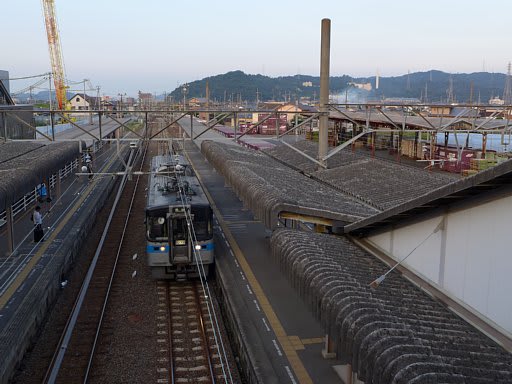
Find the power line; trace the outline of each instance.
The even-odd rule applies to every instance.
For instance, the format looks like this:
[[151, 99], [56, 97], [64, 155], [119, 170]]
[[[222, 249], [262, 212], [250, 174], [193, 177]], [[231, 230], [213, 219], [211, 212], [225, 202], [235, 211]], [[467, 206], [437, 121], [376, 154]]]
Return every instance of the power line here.
[[10, 80], [8, 81], [15, 80], [20, 80], [34, 78], [47, 76], [51, 73], [50, 72], [42, 74], [30, 76], [14, 78], [0, 78], [0, 80]]

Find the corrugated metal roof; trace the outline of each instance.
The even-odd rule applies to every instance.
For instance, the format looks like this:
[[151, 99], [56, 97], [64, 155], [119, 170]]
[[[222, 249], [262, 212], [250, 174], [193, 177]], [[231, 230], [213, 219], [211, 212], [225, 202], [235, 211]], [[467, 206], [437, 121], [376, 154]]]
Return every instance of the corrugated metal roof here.
[[44, 179], [56, 172], [67, 163], [75, 159], [79, 154], [79, 146], [75, 143], [53, 143], [46, 145], [42, 145], [30, 142], [25, 143], [15, 142], [11, 142], [0, 145], [0, 210], [4, 210], [7, 206], [31, 191], [31, 190]]
[[495, 189], [506, 184], [512, 184], [512, 160], [509, 160], [469, 177], [456, 181], [417, 198], [355, 223], [350, 224], [345, 227], [345, 233], [349, 233], [357, 235], [363, 235], [404, 220], [425, 212], [431, 211], [437, 207], [452, 204], [458, 201], [481, 194], [487, 191]]

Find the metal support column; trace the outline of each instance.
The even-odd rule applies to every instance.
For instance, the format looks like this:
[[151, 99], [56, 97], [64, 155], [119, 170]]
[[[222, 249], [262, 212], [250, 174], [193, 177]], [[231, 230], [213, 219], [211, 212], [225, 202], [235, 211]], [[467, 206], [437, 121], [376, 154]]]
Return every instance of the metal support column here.
[[401, 161], [401, 152], [403, 137], [403, 131], [399, 131], [398, 136], [397, 153], [397, 162], [400, 163]]
[[145, 118], [144, 122], [145, 126], [145, 131], [146, 129], [149, 133], [148, 122], [148, 113], [146, 110], [145, 114]]
[[431, 132], [430, 141], [430, 150], [429, 159], [431, 160], [435, 159], [435, 148], [437, 136], [435, 132]]
[[336, 357], [336, 355], [334, 347], [334, 343], [331, 339], [327, 333], [325, 336], [324, 348], [322, 350], [322, 356], [326, 359], [332, 359]]
[[[56, 181], [55, 190], [55, 194], [54, 199], [56, 202], [59, 201], [59, 206], [61, 203], [60, 204], [61, 190], [61, 172], [62, 171], [58, 170], [56, 176], [57, 174]], [[81, 173], [81, 168], [80, 171]]]
[[234, 129], [234, 138], [235, 144], [237, 141], [237, 131], [238, 121], [237, 114], [235, 111], [234, 116], [234, 121], [233, 125]]
[[419, 144], [421, 141], [420, 133], [419, 132], [415, 132], [414, 143], [414, 157], [415, 159], [418, 158], [418, 150]]
[[102, 113], [100, 112], [98, 112], [98, 121], [99, 133], [99, 137], [101, 141], [103, 139], [102, 130]]
[[55, 123], [54, 118], [55, 120], [54, 112], [50, 111], [50, 119], [52, 135], [52, 141], [55, 141]]
[[190, 137], [192, 141], [193, 135], [193, 115], [194, 114], [190, 113]]
[[275, 117], [276, 115], [275, 121], [275, 125], [276, 137], [279, 137], [279, 117], [280, 117], [278, 113], [276, 111]]
[[375, 150], [376, 142], [375, 144], [376, 138], [376, 132], [372, 132], [370, 137], [371, 137], [372, 142], [372, 146], [371, 157], [374, 158], [375, 158]]
[[83, 161], [82, 150], [82, 144], [80, 138], [78, 141], [79, 149], [78, 166], [79, 167], [78, 172], [82, 172]]
[[13, 228], [14, 222], [13, 218], [12, 205], [8, 204], [6, 208], [6, 218], [7, 240], [7, 255], [5, 256], [9, 256], [13, 251], [15, 247], [14, 244], [14, 226]]
[[2, 113], [2, 117], [4, 132], [4, 141], [7, 142], [7, 120], [6, 113], [4, 112]]
[[329, 103], [329, 78], [330, 56], [330, 19], [322, 19], [321, 26], [321, 52], [320, 75], [320, 102], [319, 109], [321, 114], [319, 123], [319, 150], [318, 157], [321, 162], [326, 165], [324, 158], [327, 154], [328, 150], [328, 108], [327, 104]]

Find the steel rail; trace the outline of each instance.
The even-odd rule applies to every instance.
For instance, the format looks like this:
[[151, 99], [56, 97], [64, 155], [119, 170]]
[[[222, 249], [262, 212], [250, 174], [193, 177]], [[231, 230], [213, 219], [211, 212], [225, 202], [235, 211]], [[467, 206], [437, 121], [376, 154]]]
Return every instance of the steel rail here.
[[[96, 331], [90, 355], [83, 382], [87, 383], [93, 360], [103, 321], [107, 307], [109, 297], [114, 278], [126, 231], [131, 214], [132, 209], [138, 186], [140, 179], [138, 175], [131, 198], [122, 232], [121, 237], [116, 254], [114, 265], [111, 274], [105, 298], [100, 315], [100, 317]], [[147, 152], [149, 143], [146, 143], [142, 156], [140, 168], [142, 169]]]
[[[205, 352], [208, 363], [210, 374], [212, 384], [216, 384], [215, 374], [212, 360], [211, 356], [210, 343], [209, 343], [204, 324], [203, 312], [199, 296], [199, 291], [200, 287], [198, 283], [194, 283], [194, 294], [197, 307], [198, 308], [197, 315], [201, 331], [202, 340], [206, 350]], [[222, 355], [219, 355], [219, 358], [222, 359]], [[212, 326], [213, 328], [213, 321]]]
[[168, 340], [169, 346], [168, 351], [170, 382], [171, 384], [175, 384], [175, 371], [174, 356], [172, 348], [173, 348], [173, 343], [172, 339], [173, 335], [172, 320], [172, 316], [171, 299], [169, 291], [170, 291], [170, 281], [166, 281], [166, 294], [165, 292], [166, 298], [166, 302], [168, 306], [168, 315], [167, 319], [168, 323]]
[[[115, 212], [119, 202], [129, 174], [126, 173], [122, 179], [106, 224], [99, 243], [92, 261], [80, 290], [79, 295], [75, 303], [61, 340], [59, 343], [58, 353], [54, 357], [43, 382], [52, 384], [55, 383], [74, 329], [90, 283], [100, 254], [107, 236]], [[130, 165], [133, 157], [133, 151], [130, 155], [129, 161]]]
[[[218, 322], [218, 316], [215, 310], [212, 299], [213, 296], [211, 295], [203, 263], [199, 253], [194, 246], [192, 250], [194, 256], [194, 260], [198, 269], [200, 282], [204, 296], [208, 299], [206, 301], [208, 313], [212, 322], [212, 327], [216, 346], [220, 359], [223, 373], [226, 380], [224, 381], [228, 382], [228, 375], [230, 382], [233, 382], [229, 365], [229, 363], [224, 343]], [[191, 214], [185, 210], [187, 217], [189, 237], [193, 239], [193, 245], [197, 244], [197, 239]], [[182, 205], [186, 206], [186, 199], [180, 187], [178, 194], [179, 193]], [[198, 174], [194, 169], [196, 175], [202, 189], [206, 190]], [[184, 147], [183, 150], [191, 166], [193, 165]], [[181, 179], [181, 175], [177, 175], [177, 179]]]

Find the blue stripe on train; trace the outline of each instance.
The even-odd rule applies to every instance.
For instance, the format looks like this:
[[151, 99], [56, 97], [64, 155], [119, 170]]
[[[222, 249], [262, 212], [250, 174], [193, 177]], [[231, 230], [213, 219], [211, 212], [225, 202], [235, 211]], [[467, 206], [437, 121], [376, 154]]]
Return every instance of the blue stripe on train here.
[[161, 249], [160, 251], [160, 246], [148, 245], [146, 247], [146, 252], [149, 253], [168, 253], [169, 251], [169, 246], [167, 245], [163, 246], [166, 248], [162, 251]]

